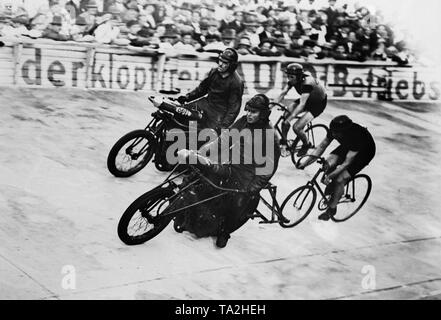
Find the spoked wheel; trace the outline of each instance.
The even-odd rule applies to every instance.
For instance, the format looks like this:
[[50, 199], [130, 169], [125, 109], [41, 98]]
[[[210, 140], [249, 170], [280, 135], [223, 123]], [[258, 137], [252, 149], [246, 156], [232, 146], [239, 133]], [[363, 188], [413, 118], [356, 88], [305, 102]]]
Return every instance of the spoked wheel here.
[[284, 217], [285, 217], [290, 221], [286, 222], [279, 222], [280, 225], [285, 228], [290, 228], [295, 226], [302, 222], [309, 214], [313, 208], [316, 200], [317, 195], [317, 191], [311, 186], [302, 186], [291, 193], [284, 201], [281, 207], [281, 211]]
[[[315, 124], [306, 129], [305, 132], [307, 136], [309, 141], [312, 145], [313, 148], [317, 147], [320, 143], [327, 135], [329, 130], [326, 125], [320, 124]], [[291, 151], [291, 159], [294, 165], [296, 165], [299, 159], [297, 154], [302, 147], [304, 143], [298, 138], [296, 138], [292, 146]]]
[[144, 130], [135, 130], [125, 135], [116, 142], [109, 153], [107, 160], [107, 166], [109, 171], [116, 177], [128, 177], [133, 175], [143, 169], [151, 159], [154, 153], [154, 148], [156, 144], [156, 140], [154, 136], [151, 132]]
[[370, 194], [372, 187], [372, 183], [370, 177], [366, 175], [362, 174], [363, 175], [358, 175], [351, 179], [345, 187], [345, 191], [337, 206], [337, 212], [335, 216], [330, 218], [335, 222], [344, 222], [352, 217], [360, 210], [367, 200]]
[[321, 199], [318, 204], [318, 210], [323, 211], [327, 210], [328, 206], [328, 203], [330, 199], [330, 196], [326, 196], [326, 198], [321, 198]]
[[169, 202], [168, 200], [174, 193], [171, 188], [157, 188], [146, 193], [134, 201], [126, 210], [119, 221], [118, 228], [118, 236], [126, 245], [136, 245], [141, 244], [153, 238], [161, 232], [169, 223], [173, 217], [161, 215], [168, 206]]

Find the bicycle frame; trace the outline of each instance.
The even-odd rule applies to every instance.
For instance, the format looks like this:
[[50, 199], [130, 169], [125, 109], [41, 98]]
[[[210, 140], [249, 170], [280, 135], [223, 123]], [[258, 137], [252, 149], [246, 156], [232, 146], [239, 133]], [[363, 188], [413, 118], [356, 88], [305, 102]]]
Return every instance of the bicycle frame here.
[[[217, 190], [222, 191], [218, 194], [207, 198], [181, 208], [174, 209], [171, 211], [167, 211], [167, 207], [162, 214], [161, 212], [161, 217], [169, 216], [173, 215], [174, 216], [188, 209], [231, 193], [244, 193], [246, 192], [236, 189], [223, 188], [217, 185], [208, 178], [203, 175], [197, 168], [190, 166], [190, 168], [183, 171], [172, 177], [178, 166], [176, 166], [166, 179], [154, 189], [160, 188], [168, 184], [168, 187], [176, 190], [179, 186], [175, 183], [175, 179], [186, 174], [192, 169], [199, 177], [187, 185], [183, 188], [178, 190], [169, 200], [168, 208], [172, 207], [179, 197], [183, 193], [192, 186], [203, 180]], [[269, 219], [256, 209], [254, 213], [249, 216], [250, 219], [259, 218], [263, 221], [258, 223], [265, 223], [269, 224], [278, 223], [285, 219], [281, 213], [280, 206], [276, 198], [277, 186], [270, 184], [268, 184], [264, 189], [268, 190], [271, 196], [272, 201], [272, 205], [260, 195], [259, 196], [265, 206], [271, 210], [271, 219]]]
[[[319, 204], [321, 200], [327, 201], [326, 195], [317, 181], [318, 176], [322, 173], [324, 172], [324, 170], [323, 165], [315, 174], [304, 186], [308, 186], [315, 187], [321, 195], [321, 199], [319, 200]], [[356, 176], [350, 180], [345, 186], [345, 190], [343, 195], [341, 199], [339, 200], [338, 204], [339, 204], [350, 201], [350, 202], [354, 202], [356, 200], [352, 198], [348, 198], [349, 190], [349, 188], [352, 188], [352, 195], [355, 195], [355, 183], [353, 183], [353, 180]], [[318, 158], [318, 160], [323, 161], [326, 159], [320, 158]]]
[[266, 199], [259, 195], [260, 199], [267, 208], [271, 210], [271, 219], [269, 219], [260, 212], [257, 208], [253, 214], [248, 217], [252, 219], [259, 218], [263, 221], [258, 222], [261, 224], [271, 224], [278, 223], [285, 219], [281, 213], [280, 206], [276, 198], [277, 186], [270, 184], [264, 189], [268, 190], [272, 200], [272, 205]]

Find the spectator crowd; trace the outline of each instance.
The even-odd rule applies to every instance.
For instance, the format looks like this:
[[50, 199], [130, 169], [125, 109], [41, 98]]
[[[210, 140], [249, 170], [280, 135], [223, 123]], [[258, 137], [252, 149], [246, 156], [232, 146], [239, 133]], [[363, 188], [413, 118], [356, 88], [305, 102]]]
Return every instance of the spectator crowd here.
[[196, 54], [200, 52], [221, 52], [227, 47], [235, 47], [240, 55], [281, 56], [311, 59], [326, 59], [362, 61], [372, 60], [394, 61], [402, 65], [409, 63], [410, 52], [403, 37], [396, 36], [392, 28], [385, 23], [380, 13], [359, 4], [349, 5], [340, 0], [326, 0], [319, 5], [316, 0], [173, 0], [72, 0], [49, 0], [38, 9], [37, 13], [31, 16], [20, 1], [3, 0], [0, 6], [0, 35], [4, 37], [17, 37], [46, 38], [61, 41], [89, 42], [129, 47], [141, 47], [145, 49], [164, 49], [170, 54]]

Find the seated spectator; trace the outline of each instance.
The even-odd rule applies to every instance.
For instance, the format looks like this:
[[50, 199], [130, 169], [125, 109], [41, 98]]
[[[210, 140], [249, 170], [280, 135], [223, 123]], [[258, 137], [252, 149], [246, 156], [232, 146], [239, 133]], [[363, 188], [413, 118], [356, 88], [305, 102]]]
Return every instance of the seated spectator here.
[[100, 23], [94, 32], [95, 40], [99, 43], [106, 44], [110, 44], [114, 42], [118, 37], [120, 30], [118, 26], [119, 22], [116, 17], [112, 16], [112, 14], [108, 13], [102, 16], [96, 23]]
[[167, 16], [165, 5], [162, 3], [158, 3], [156, 7], [155, 11], [153, 14], [153, 16], [155, 20], [156, 25], [157, 25], [163, 22]]
[[189, 30], [183, 30], [185, 31], [181, 31], [181, 39], [177, 42], [174, 45], [175, 50], [182, 54], [193, 55], [197, 55], [196, 46], [196, 42], [193, 38], [192, 36], [192, 32]]
[[126, 1], [124, 0], [114, 0], [112, 6], [115, 8], [122, 14], [126, 11], [127, 8], [125, 4]]
[[142, 10], [140, 12], [138, 19], [142, 26], [146, 27], [147, 28], [155, 29], [156, 28], [156, 24], [153, 14], [155, 12], [155, 8], [153, 5], [149, 4]]
[[281, 56], [281, 54], [274, 45], [274, 39], [272, 38], [265, 38], [260, 44], [258, 48], [257, 50], [256, 48], [256, 54], [260, 56]]
[[15, 4], [10, 0], [6, 0], [0, 8], [0, 17], [2, 17], [14, 24], [15, 27], [17, 28], [21, 26], [26, 26], [29, 22], [30, 20], [29, 15], [25, 8], [21, 6]]
[[62, 20], [63, 20], [61, 16], [54, 16], [52, 21], [48, 27], [43, 31], [42, 36], [44, 38], [46, 38], [59, 41], [66, 41], [70, 39], [70, 37], [62, 32]]
[[179, 36], [177, 32], [174, 27], [174, 26], [169, 25], [166, 29], [163, 35], [162, 34], [159, 38], [161, 42], [160, 44], [160, 48], [166, 50], [167, 54], [173, 55], [178, 53], [176, 51], [175, 53], [174, 44], [179, 40]]
[[64, 35], [68, 36], [69, 35], [69, 31], [73, 25], [75, 23], [74, 22], [71, 18], [70, 14], [60, 2], [60, 0], [50, 0], [49, 3], [49, 15], [51, 18], [51, 20], [54, 20], [54, 17], [57, 16], [61, 18], [62, 27], [60, 32]]
[[224, 51], [227, 47], [222, 41], [220, 34], [216, 33], [212, 34], [208, 34], [205, 36], [206, 40], [206, 45], [202, 47], [202, 51], [209, 52], [220, 53]]
[[387, 59], [387, 55], [385, 51], [386, 47], [385, 45], [386, 41], [385, 39], [380, 38], [378, 41], [378, 43], [377, 47], [373, 52], [371, 56], [371, 57], [373, 60], [377, 60], [386, 61]]
[[220, 31], [222, 31], [226, 29], [234, 29], [236, 33], [238, 33], [242, 32], [245, 28], [244, 23], [243, 25], [244, 18], [244, 14], [242, 11], [238, 10], [236, 11], [235, 11], [232, 17], [231, 21], [225, 21], [221, 24]]
[[237, 52], [242, 55], [255, 54], [254, 50], [252, 48], [251, 42], [249, 37], [245, 35], [244, 35], [240, 37], [237, 47]]
[[84, 7], [85, 11], [78, 16], [81, 17], [86, 21], [86, 26], [85, 28], [88, 33], [93, 32], [93, 29], [96, 28], [96, 19], [98, 12], [98, 8], [97, 4], [95, 0], [88, 0], [84, 5]]
[[334, 47], [329, 43], [324, 43], [319, 47], [321, 48], [320, 52], [317, 52], [316, 57], [316, 59], [323, 59], [327, 58], [332, 57], [334, 50], [333, 51]]
[[292, 41], [291, 40], [291, 35], [292, 33], [295, 29], [295, 25], [291, 23], [289, 19], [284, 19], [286, 18], [279, 20], [279, 29], [281, 33], [283, 38], [288, 42]]
[[295, 25], [297, 22], [297, 12], [299, 12], [299, 9], [297, 8], [297, 4], [294, 0], [290, 0], [288, 1], [284, 1], [282, 7], [285, 10], [279, 14], [279, 20], [283, 20], [287, 21], [290, 25]]
[[134, 2], [128, 3], [125, 10], [121, 11], [121, 19], [123, 23], [127, 23], [129, 21], [137, 20], [140, 12], [138, 7], [136, 1]]
[[272, 18], [268, 18], [267, 20], [263, 22], [263, 24], [264, 30], [260, 33], [259, 34], [259, 38], [260, 42], [259, 47], [261, 47], [262, 42], [264, 42], [266, 40], [271, 39], [275, 30], [276, 23], [274, 19]]
[[320, 8], [320, 4], [319, 4], [314, 0], [304, 0], [300, 2], [299, 7], [300, 10], [309, 11], [307, 12], [314, 11], [318, 11]]
[[148, 45], [149, 45], [148, 36], [149, 38], [150, 34], [141, 33], [142, 31], [142, 27], [140, 23], [136, 20], [132, 20], [128, 22], [127, 21], [126, 25], [128, 32], [126, 36], [125, 37], [130, 41], [130, 45], [138, 47], [142, 47]]
[[207, 31], [205, 35], [206, 41], [208, 43], [210, 38], [211, 39], [213, 43], [214, 40], [218, 41], [221, 41], [221, 35], [219, 31], [219, 22], [213, 19], [208, 21], [208, 26]]
[[335, 51], [332, 57], [336, 60], [348, 60], [348, 53], [347, 53], [345, 45], [342, 43], [340, 43], [336, 45]]
[[75, 3], [71, 0], [70, 0], [65, 4], [65, 8], [66, 10], [69, 14], [71, 18], [71, 21], [75, 21], [78, 16], [80, 13], [79, 9]]
[[284, 37], [282, 32], [280, 31], [275, 31], [274, 34], [275, 39], [274, 41], [274, 45], [278, 52], [280, 52], [281, 55], [285, 55], [285, 51], [289, 48], [290, 42], [290, 41], [288, 42]]
[[234, 43], [237, 36], [236, 34], [236, 30], [234, 29], [224, 29], [221, 36], [223, 44], [227, 47], [234, 47], [235, 45], [235, 43]]
[[49, 16], [47, 8], [41, 7], [40, 7], [37, 12], [35, 16], [30, 20], [29, 26], [31, 30], [38, 31], [42, 33], [52, 21], [52, 18]]
[[258, 33], [257, 32], [257, 27], [258, 29], [259, 25], [257, 22], [257, 14], [256, 14], [252, 12], [247, 12], [249, 13], [245, 13], [245, 15], [243, 24], [245, 28], [242, 32], [238, 34], [238, 38], [244, 37], [248, 37], [250, 41], [251, 45], [251, 49], [256, 48], [259, 46], [260, 42], [260, 38]]
[[285, 56], [290, 57], [299, 58], [302, 56], [303, 48], [303, 40], [301, 39], [301, 35], [300, 31], [297, 30], [292, 33], [291, 42], [289, 46], [285, 51]]
[[95, 37], [89, 34], [88, 33], [88, 26], [86, 21], [84, 17], [78, 16], [76, 19], [75, 25], [72, 27], [70, 33], [72, 40], [79, 42], [91, 42], [95, 41]]

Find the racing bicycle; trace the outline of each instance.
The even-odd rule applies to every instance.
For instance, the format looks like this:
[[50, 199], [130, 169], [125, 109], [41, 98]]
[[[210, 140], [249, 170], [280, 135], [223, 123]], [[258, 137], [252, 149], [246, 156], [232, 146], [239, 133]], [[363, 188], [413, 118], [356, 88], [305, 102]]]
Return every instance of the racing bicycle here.
[[[174, 230], [179, 233], [186, 230], [200, 236], [216, 236], [216, 224], [211, 228], [211, 232], [196, 230], [205, 227], [196, 221], [191, 223], [192, 228], [186, 229], [176, 223], [184, 214], [187, 218], [192, 215], [194, 220], [200, 218], [195, 212], [202, 207], [202, 211], [206, 210], [205, 204], [219, 202], [225, 202], [225, 196], [241, 194], [248, 197], [247, 193], [239, 189], [229, 188], [215, 181], [208, 175], [193, 165], [186, 165], [185, 169], [178, 170], [178, 164], [162, 183], [139, 197], [127, 208], [121, 217], [117, 229], [119, 238], [127, 245], [138, 245], [148, 241], [155, 237], [164, 230], [171, 221], [175, 219]], [[285, 229], [295, 226], [283, 213], [291, 208], [286, 207], [287, 199], [281, 207], [277, 200], [277, 187], [269, 182], [261, 191], [256, 197], [255, 208], [254, 212], [247, 212], [237, 217], [231, 232], [237, 229], [249, 220], [259, 219], [261, 224], [278, 224]], [[260, 200], [271, 211], [271, 215], [261, 212], [256, 208]], [[271, 200], [266, 200], [262, 193], [262, 191], [268, 192]], [[194, 196], [197, 193], [205, 193], [202, 198]], [[207, 215], [213, 215], [210, 211]]]
[[[312, 148], [315, 148], [327, 135], [329, 131], [328, 127], [323, 124], [313, 124], [312, 121], [307, 124], [305, 129], [305, 133], [309, 141], [312, 145]], [[297, 154], [303, 146], [303, 143], [299, 137], [294, 137], [296, 138], [290, 140], [288, 136], [287, 143], [287, 147], [288, 154], [282, 154], [281, 157], [286, 157], [290, 156], [294, 165], [298, 164], [299, 158]], [[277, 107], [278, 111], [284, 111], [277, 121], [274, 126], [278, 133], [281, 139], [282, 135], [282, 124], [289, 112], [286, 106], [282, 104], [275, 102], [270, 102], [270, 108]], [[300, 119], [300, 116], [298, 116], [294, 119]]]
[[[328, 207], [328, 202], [330, 198], [326, 191], [322, 190], [321, 186], [317, 181], [318, 177], [325, 172], [327, 163], [325, 159], [321, 157], [317, 157], [310, 155], [305, 155], [298, 160], [307, 157], [313, 157], [318, 164], [321, 164], [321, 166], [310, 181], [304, 185], [294, 190], [285, 200], [282, 207], [286, 207], [285, 213], [285, 217], [289, 219], [288, 227], [293, 227], [299, 224], [310, 214], [313, 209], [317, 199], [317, 190], [319, 195], [318, 208], [319, 211], [325, 211]], [[331, 220], [337, 223], [346, 221], [354, 216], [358, 212], [359, 212], [368, 199], [372, 188], [372, 182], [370, 177], [365, 174], [358, 174], [351, 179], [345, 186], [344, 193], [338, 203], [336, 216], [331, 216]]]

